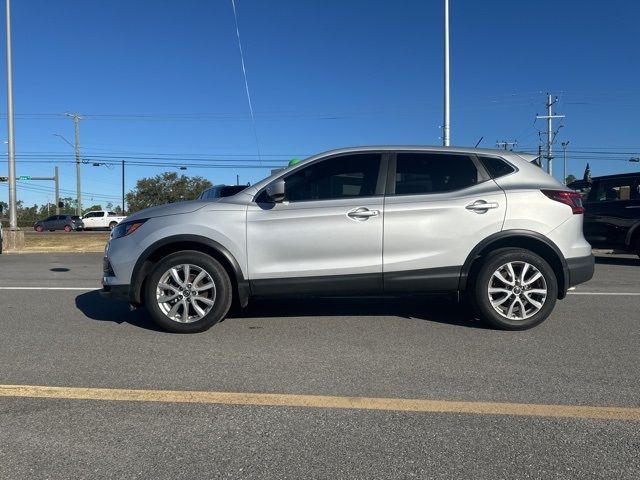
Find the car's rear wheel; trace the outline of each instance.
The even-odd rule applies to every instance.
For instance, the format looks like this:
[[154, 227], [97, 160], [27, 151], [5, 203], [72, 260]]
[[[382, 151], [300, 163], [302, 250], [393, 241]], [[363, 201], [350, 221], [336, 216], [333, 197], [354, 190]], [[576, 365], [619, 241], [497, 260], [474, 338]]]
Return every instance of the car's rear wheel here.
[[113, 230], [117, 225], [117, 222], [111, 222], [109, 225], [109, 230]]
[[179, 333], [191, 333], [205, 331], [224, 318], [230, 307], [232, 300], [232, 288], [228, 274], [218, 261], [207, 255], [196, 251], [182, 251], [168, 256], [156, 265], [145, 283], [145, 303], [154, 321], [163, 329]]
[[481, 265], [473, 279], [471, 300], [476, 312], [480, 318], [495, 327], [508, 330], [524, 330], [539, 324], [547, 318], [553, 309], [558, 295], [558, 284], [554, 271], [542, 257], [528, 250], [516, 248], [503, 248], [489, 254]]
[[72, 227], [69, 225], [65, 225], [64, 227], [64, 231], [68, 233], [72, 231]]

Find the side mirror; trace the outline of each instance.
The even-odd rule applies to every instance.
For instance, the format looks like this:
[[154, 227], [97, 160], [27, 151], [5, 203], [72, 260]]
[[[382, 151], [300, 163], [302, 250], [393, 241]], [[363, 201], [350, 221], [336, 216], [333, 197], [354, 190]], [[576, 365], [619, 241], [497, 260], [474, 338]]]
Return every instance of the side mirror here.
[[269, 184], [266, 188], [266, 193], [269, 199], [274, 202], [278, 203], [282, 202], [285, 198], [285, 182], [283, 179], [279, 179]]

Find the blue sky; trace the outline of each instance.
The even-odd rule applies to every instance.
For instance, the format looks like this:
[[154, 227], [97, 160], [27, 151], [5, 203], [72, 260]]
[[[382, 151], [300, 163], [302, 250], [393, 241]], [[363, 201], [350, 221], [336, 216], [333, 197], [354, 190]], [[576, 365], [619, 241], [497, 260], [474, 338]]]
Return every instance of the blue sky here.
[[[72, 149], [53, 133], [73, 140], [73, 124], [61, 114], [75, 111], [87, 115], [81, 123], [82, 157], [109, 162], [129, 157], [132, 163], [146, 157], [168, 166], [127, 166], [127, 190], [133, 187], [137, 178], [211, 160], [244, 168], [199, 168], [191, 166], [182, 174], [205, 176], [215, 183], [253, 182], [265, 176], [271, 166], [336, 147], [383, 143], [440, 144], [442, 113], [442, 1], [322, 0], [236, 0], [261, 161], [248, 108], [230, 0], [13, 0], [12, 9], [17, 167], [19, 175], [50, 175], [57, 161], [65, 192], [76, 189]], [[556, 143], [569, 140], [569, 172], [581, 176], [588, 160], [594, 175], [640, 169], [627, 158], [640, 155], [640, 91], [637, 86], [640, 72], [637, 26], [640, 4], [627, 1], [589, 2], [540, 0], [535, 2], [451, 0], [451, 144], [473, 145], [484, 136], [481, 146], [492, 147], [497, 140], [518, 140], [520, 149], [537, 150], [539, 132], [547, 127], [533, 116], [544, 113], [545, 91], [558, 95], [557, 111], [566, 115]], [[120, 169], [83, 165], [84, 206], [120, 197]], [[17, 195], [28, 204], [53, 201], [50, 184], [30, 182]], [[0, 112], [6, 113], [5, 80], [1, 76]], [[7, 161], [0, 162], [0, 175], [6, 175]], [[4, 12], [2, 8], [2, 44], [4, 54]], [[6, 117], [0, 117], [2, 132], [6, 132]], [[561, 175], [559, 156], [554, 171]], [[6, 197], [6, 186], [2, 186], [0, 197]]]

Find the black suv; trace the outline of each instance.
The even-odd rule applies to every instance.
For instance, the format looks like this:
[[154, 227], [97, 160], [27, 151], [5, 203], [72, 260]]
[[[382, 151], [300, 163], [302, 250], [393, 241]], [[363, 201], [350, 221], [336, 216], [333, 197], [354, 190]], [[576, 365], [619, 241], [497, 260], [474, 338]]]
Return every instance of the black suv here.
[[[586, 211], [584, 221], [584, 234], [587, 241], [597, 248], [606, 248], [626, 250], [640, 255], [640, 172], [605, 176], [593, 178], [584, 205]], [[574, 182], [568, 186], [575, 189], [580, 182]]]

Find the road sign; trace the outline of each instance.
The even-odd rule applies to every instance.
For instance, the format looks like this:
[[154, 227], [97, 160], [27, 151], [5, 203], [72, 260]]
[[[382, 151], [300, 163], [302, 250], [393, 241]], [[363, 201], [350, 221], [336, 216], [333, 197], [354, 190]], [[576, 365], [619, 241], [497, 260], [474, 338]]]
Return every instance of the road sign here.
[[18, 180], [31, 180], [31, 176], [30, 176], [23, 175], [18, 177]]

